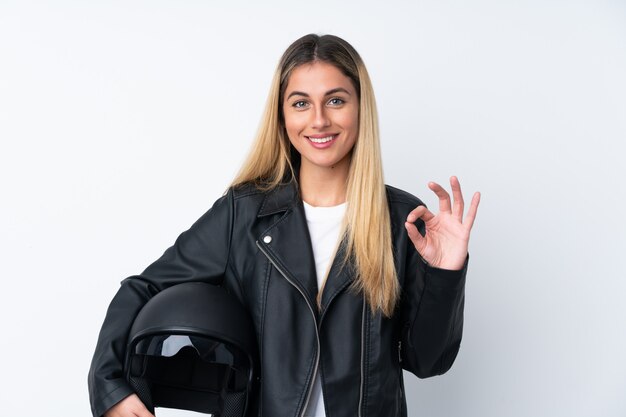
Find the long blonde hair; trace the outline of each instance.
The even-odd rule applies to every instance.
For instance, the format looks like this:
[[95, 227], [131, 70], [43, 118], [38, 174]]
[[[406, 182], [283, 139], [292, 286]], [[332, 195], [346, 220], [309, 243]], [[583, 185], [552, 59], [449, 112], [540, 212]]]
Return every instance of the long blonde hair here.
[[[359, 97], [359, 134], [352, 151], [350, 167], [347, 182], [347, 196], [348, 205], [342, 230], [346, 242], [342, 267], [349, 263], [353, 264], [356, 276], [351, 289], [363, 293], [372, 311], [379, 311], [389, 318], [393, 313], [398, 300], [400, 291], [394, 263], [389, 210], [387, 203], [380, 148], [377, 110], [371, 81], [362, 59], [353, 47], [343, 39], [332, 35], [308, 34], [292, 43], [284, 53], [275, 72], [261, 123], [250, 153], [232, 183], [233, 188], [252, 181], [260, 189], [266, 191], [278, 186], [286, 178], [297, 183], [297, 175], [293, 167], [298, 163], [299, 154], [291, 144], [285, 131], [282, 104], [287, 83], [293, 70], [300, 65], [320, 61], [329, 63], [335, 66], [351, 79]], [[321, 289], [318, 294], [318, 306], [321, 299]]]

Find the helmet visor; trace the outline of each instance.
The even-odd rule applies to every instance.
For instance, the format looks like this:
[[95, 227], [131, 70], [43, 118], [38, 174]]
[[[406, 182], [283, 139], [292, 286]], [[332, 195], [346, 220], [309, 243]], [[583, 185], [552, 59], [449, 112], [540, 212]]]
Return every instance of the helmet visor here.
[[247, 355], [236, 346], [223, 341], [204, 336], [186, 335], [160, 334], [143, 338], [135, 345], [131, 359], [131, 376], [145, 379], [153, 385], [158, 385], [187, 390], [200, 391], [215, 393], [236, 392], [246, 389], [251, 369], [251, 365]]

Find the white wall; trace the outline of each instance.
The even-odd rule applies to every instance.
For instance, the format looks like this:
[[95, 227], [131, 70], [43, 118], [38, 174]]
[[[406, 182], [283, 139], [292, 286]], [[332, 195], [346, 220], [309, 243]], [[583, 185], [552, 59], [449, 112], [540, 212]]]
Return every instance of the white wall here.
[[277, 59], [290, 42], [308, 32], [331, 33], [344, 37], [360, 51], [372, 75], [380, 110], [386, 180], [417, 195], [436, 208], [436, 199], [425, 183], [458, 174], [466, 195], [481, 190], [482, 200], [471, 241], [464, 340], [454, 368], [444, 376], [423, 380], [406, 373], [410, 416], [569, 416], [626, 416], [626, 323], [624, 260], [625, 238], [624, 142], [626, 138], [626, 8], [624, 1], [415, 1], [384, 7], [381, 2], [241, 2], [179, 1], [41, 2], [4, 0], [0, 4], [0, 248], [2, 255], [0, 416], [88, 416], [86, 377], [97, 334], [109, 301], [123, 278], [142, 271], [219, 197], [240, 164], [254, 134]]

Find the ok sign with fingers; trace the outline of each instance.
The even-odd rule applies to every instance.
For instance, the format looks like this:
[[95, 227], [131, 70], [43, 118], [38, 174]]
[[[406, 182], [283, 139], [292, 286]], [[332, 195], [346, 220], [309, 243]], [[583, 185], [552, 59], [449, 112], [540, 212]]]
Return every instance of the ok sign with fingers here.
[[[471, 228], [475, 219], [480, 199], [480, 192], [475, 192], [465, 219], [463, 219], [464, 209], [464, 203], [459, 181], [456, 176], [451, 176], [450, 181], [454, 201], [453, 205], [447, 191], [437, 183], [431, 182], [427, 185], [439, 197], [439, 212], [436, 216], [424, 206], [419, 206], [409, 213], [405, 226], [409, 236], [416, 249], [424, 260], [434, 267], [452, 270], [458, 270], [462, 268], [466, 259]], [[425, 223], [425, 236], [421, 235], [413, 223], [420, 217]]]

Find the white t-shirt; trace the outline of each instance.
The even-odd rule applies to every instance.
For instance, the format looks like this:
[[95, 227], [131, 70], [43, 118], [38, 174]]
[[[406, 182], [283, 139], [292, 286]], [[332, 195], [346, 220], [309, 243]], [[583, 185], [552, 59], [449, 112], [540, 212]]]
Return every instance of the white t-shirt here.
[[[326, 277], [326, 273], [334, 257], [336, 246], [338, 242], [341, 225], [347, 206], [347, 202], [341, 204], [336, 206], [326, 207], [314, 207], [303, 201], [315, 262], [318, 290], [321, 288]], [[318, 368], [314, 385], [305, 415], [307, 417], [325, 417], [324, 401], [321, 386], [319, 367]]]

